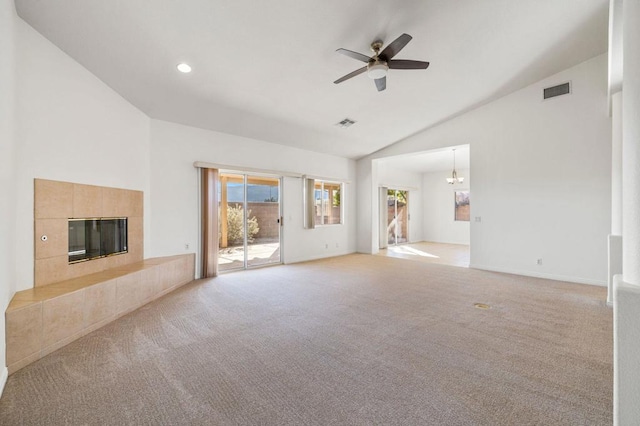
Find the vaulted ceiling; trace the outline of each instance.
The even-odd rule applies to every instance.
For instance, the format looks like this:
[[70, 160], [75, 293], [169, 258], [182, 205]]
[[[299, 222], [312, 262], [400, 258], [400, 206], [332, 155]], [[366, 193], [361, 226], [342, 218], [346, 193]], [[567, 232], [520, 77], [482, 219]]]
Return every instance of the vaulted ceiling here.
[[467, 144], [432, 150], [408, 155], [404, 155], [382, 158], [378, 160], [380, 164], [384, 164], [387, 168], [400, 170], [406, 172], [418, 173], [439, 172], [443, 172], [443, 179], [451, 176], [451, 173], [454, 168], [454, 157], [453, 150], [455, 150], [455, 168], [458, 170], [470, 169], [470, 146]]
[[[361, 157], [434, 125], [602, 53], [607, 50], [608, 0], [357, 0], [349, 1], [163, 0], [15, 0], [19, 16], [150, 117], [351, 158]], [[389, 70], [386, 91], [378, 92], [366, 73], [337, 85], [332, 82], [364, 64], [335, 52], [340, 47], [368, 54], [371, 42], [379, 38], [388, 44], [404, 32], [414, 38], [395, 58], [430, 61], [428, 70]], [[179, 73], [175, 66], [184, 61], [194, 68], [190, 74]], [[347, 129], [334, 125], [347, 117], [357, 122]]]

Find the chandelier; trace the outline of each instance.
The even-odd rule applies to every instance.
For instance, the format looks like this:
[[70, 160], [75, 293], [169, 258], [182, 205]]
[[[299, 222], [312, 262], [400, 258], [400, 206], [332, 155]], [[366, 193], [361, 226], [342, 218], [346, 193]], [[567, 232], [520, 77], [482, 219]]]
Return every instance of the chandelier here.
[[453, 149], [453, 169], [452, 174], [450, 178], [446, 178], [448, 184], [463, 183], [464, 179], [464, 177], [458, 177], [457, 174], [455, 167], [455, 153], [456, 149]]

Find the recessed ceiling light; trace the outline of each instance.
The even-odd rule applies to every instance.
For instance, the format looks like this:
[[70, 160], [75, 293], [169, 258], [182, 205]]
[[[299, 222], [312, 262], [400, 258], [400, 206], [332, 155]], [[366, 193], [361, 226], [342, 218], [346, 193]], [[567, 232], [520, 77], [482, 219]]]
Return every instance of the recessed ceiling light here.
[[187, 73], [191, 72], [192, 68], [188, 64], [184, 63], [181, 63], [177, 65], [177, 69], [181, 72], [183, 73]]

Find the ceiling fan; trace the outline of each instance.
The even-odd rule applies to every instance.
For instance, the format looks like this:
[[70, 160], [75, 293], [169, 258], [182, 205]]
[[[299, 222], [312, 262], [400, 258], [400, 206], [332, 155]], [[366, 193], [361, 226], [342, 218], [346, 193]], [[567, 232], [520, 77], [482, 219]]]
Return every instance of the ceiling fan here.
[[410, 60], [392, 60], [411, 40], [413, 37], [407, 34], [403, 34], [380, 51], [384, 43], [378, 39], [371, 44], [371, 49], [375, 54], [370, 57], [360, 53], [341, 48], [335, 51], [368, 64], [338, 79], [333, 83], [337, 84], [363, 73], [367, 72], [368, 77], [374, 80], [378, 91], [382, 91], [386, 89], [386, 76], [388, 69], [425, 69], [429, 66], [429, 62]]

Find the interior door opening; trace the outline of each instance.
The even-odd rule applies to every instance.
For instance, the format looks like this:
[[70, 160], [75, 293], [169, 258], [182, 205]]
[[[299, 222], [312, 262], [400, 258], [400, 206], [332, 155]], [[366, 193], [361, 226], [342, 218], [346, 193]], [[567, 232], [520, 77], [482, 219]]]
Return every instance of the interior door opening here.
[[243, 269], [265, 265], [281, 263], [281, 179], [277, 177], [221, 172], [218, 183], [219, 217], [218, 241], [219, 245], [218, 254], [218, 263], [220, 272]]

